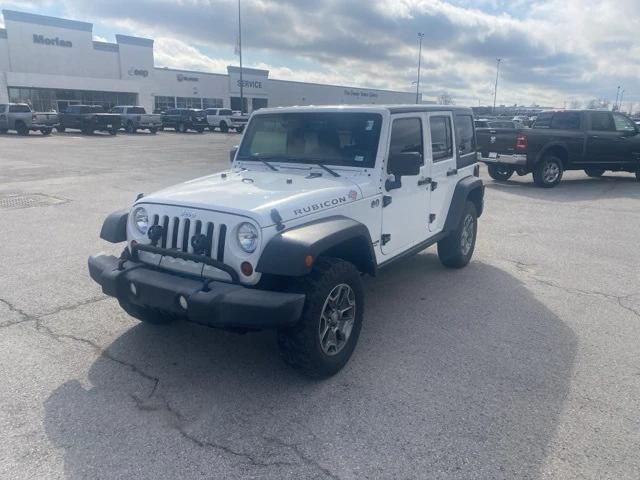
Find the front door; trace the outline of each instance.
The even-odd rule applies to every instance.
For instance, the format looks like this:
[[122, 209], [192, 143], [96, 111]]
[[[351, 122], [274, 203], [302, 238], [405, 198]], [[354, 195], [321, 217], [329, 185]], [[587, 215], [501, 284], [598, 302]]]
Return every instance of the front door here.
[[392, 122], [387, 159], [394, 154], [404, 152], [419, 152], [422, 156], [422, 166], [418, 175], [401, 177], [400, 181], [401, 187], [385, 191], [385, 201], [388, 205], [382, 209], [382, 226], [381, 250], [384, 255], [391, 256], [425, 240], [428, 236], [429, 196], [425, 180], [426, 175], [424, 135], [425, 115], [418, 113], [394, 116]]
[[637, 171], [640, 167], [640, 135], [638, 135], [638, 130], [633, 121], [623, 115], [618, 113], [614, 113], [613, 118], [618, 138], [613, 148], [616, 150], [616, 155], [620, 162], [619, 167], [624, 170], [633, 171]]
[[453, 126], [453, 117], [451, 112], [430, 112], [428, 116], [428, 141], [429, 175], [432, 180], [430, 187], [430, 221], [428, 227], [431, 232], [436, 233], [443, 229], [452, 195], [458, 180], [458, 175], [456, 167], [455, 140], [455, 130]]

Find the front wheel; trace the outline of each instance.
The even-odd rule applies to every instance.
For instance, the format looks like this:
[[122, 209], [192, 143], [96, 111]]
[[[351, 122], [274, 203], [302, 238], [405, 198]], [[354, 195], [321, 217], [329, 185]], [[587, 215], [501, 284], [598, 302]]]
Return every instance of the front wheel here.
[[305, 305], [299, 322], [291, 328], [283, 329], [278, 332], [278, 344], [283, 360], [289, 365], [311, 378], [327, 378], [341, 370], [349, 360], [355, 348], [361, 329], [364, 311], [364, 293], [360, 273], [353, 264], [337, 258], [319, 258], [309, 275], [299, 280], [293, 289], [306, 295]]
[[220, 123], [219, 127], [221, 132], [223, 133], [227, 133], [229, 129], [228, 125], [224, 121]]
[[157, 134], [158, 128], [153, 127], [155, 128], [149, 128], [150, 133], [154, 135]]
[[117, 133], [118, 129], [115, 127], [113, 127], [109, 129], [108, 132], [110, 135], [115, 136]]
[[177, 126], [177, 131], [181, 133], [186, 133], [187, 131], [186, 125], [183, 123], [179, 123]]
[[27, 136], [29, 133], [29, 128], [23, 123], [20, 123], [16, 124], [16, 130], [19, 136]]
[[51, 128], [44, 128], [40, 129], [40, 131], [43, 136], [47, 136], [51, 134], [52, 130]]
[[586, 168], [585, 171], [586, 175], [593, 178], [601, 178], [605, 171], [604, 169], [596, 168]]
[[559, 158], [552, 155], [548, 155], [539, 162], [535, 167], [533, 172], [533, 176], [535, 184], [544, 188], [551, 188], [560, 183], [563, 175], [563, 166], [562, 162]]
[[137, 129], [136, 128], [133, 123], [134, 122], [129, 121], [126, 125], [126, 132], [130, 134], [135, 134]]
[[455, 230], [438, 243], [438, 255], [441, 263], [445, 266], [451, 268], [461, 268], [467, 265], [472, 257], [475, 247], [477, 232], [477, 213], [475, 205], [471, 202], [467, 200], [460, 222]]
[[514, 168], [509, 166], [503, 165], [488, 165], [488, 172], [491, 178], [498, 181], [505, 181], [509, 179], [513, 174], [515, 170]]

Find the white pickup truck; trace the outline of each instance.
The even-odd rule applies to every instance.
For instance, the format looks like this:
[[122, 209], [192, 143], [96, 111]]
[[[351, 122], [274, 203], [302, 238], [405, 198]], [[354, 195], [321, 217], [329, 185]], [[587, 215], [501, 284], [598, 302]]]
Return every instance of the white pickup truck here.
[[140, 129], [148, 129], [150, 133], [155, 134], [161, 129], [162, 125], [161, 115], [157, 114], [148, 114], [143, 106], [116, 106], [112, 108], [111, 113], [119, 114], [121, 118], [121, 126], [125, 129], [127, 133], [135, 133]]
[[209, 108], [205, 110], [207, 117], [207, 122], [211, 131], [214, 131], [217, 127], [221, 132], [225, 133], [229, 131], [229, 129], [234, 129], [237, 133], [241, 133], [246, 125], [247, 121], [247, 117], [241, 117], [235, 114], [231, 109], [219, 108]]
[[57, 112], [34, 112], [28, 104], [18, 103], [10, 103], [8, 104], [0, 104], [0, 133], [5, 133], [9, 130], [14, 130], [20, 135], [28, 135], [30, 131], [39, 131], [44, 135], [49, 135], [53, 128], [57, 127], [59, 123]]
[[283, 360], [312, 378], [328, 377], [343, 368], [353, 352], [363, 323], [366, 289], [361, 274], [377, 275], [391, 263], [437, 243], [440, 261], [449, 268], [464, 268], [474, 253], [478, 218], [482, 214], [484, 191], [477, 164], [472, 110], [462, 107], [409, 105], [391, 106], [297, 107], [259, 110], [253, 114], [229, 170], [179, 184], [148, 196], [140, 196], [130, 208], [111, 214], [104, 222], [100, 236], [106, 241], [126, 244], [121, 256], [96, 255], [89, 258], [89, 273], [107, 295], [116, 297], [126, 313], [151, 324], [166, 323], [180, 318], [206, 325], [238, 331], [276, 329]]

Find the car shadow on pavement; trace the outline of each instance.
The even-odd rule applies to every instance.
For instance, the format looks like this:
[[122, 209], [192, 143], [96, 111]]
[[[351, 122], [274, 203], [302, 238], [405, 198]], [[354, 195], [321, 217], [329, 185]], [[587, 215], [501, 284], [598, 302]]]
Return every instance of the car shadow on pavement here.
[[263, 333], [240, 336], [185, 323], [162, 327], [139, 324], [118, 337], [90, 367], [87, 382], [68, 381], [55, 390], [45, 402], [45, 427], [50, 442], [63, 452], [67, 478], [538, 478], [554, 436], [569, 388], [577, 346], [575, 334], [513, 275], [493, 266], [474, 261], [466, 269], [451, 271], [440, 266], [434, 253], [424, 253], [387, 268], [379, 277], [366, 280], [367, 310], [360, 342], [349, 365], [334, 378], [319, 382], [304, 379], [279, 362], [273, 334]]

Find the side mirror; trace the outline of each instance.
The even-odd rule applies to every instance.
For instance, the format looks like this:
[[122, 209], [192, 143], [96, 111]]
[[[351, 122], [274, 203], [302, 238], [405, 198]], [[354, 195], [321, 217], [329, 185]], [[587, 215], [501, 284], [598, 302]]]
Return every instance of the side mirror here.
[[417, 152], [400, 152], [389, 157], [389, 161], [388, 172], [396, 176], [414, 176], [419, 174], [423, 162], [423, 158], [421, 154]]
[[237, 146], [233, 146], [229, 153], [229, 157], [230, 163], [233, 163], [234, 160], [239, 147], [236, 145]]

